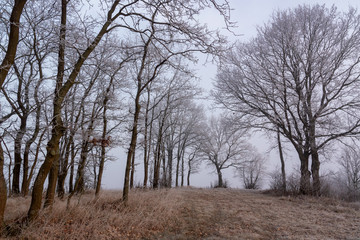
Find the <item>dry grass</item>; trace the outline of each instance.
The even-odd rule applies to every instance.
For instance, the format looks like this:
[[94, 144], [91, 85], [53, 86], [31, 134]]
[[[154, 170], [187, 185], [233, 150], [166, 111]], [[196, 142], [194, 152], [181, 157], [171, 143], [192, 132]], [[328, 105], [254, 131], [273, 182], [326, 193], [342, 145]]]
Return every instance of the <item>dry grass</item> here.
[[[108, 191], [104, 192], [96, 202], [91, 194], [83, 195], [79, 202], [74, 197], [70, 211], [66, 211], [66, 204], [58, 199], [52, 212], [42, 211], [40, 218], [30, 225], [21, 229], [21, 233], [13, 238], [24, 239], [360, 239], [360, 214], [359, 205], [349, 204], [326, 198], [296, 197], [276, 197], [250, 191], [227, 189], [199, 189], [185, 188], [181, 189], [159, 190], [154, 191], [146, 190], [138, 190], [131, 192], [127, 208], [119, 201], [122, 193]], [[6, 221], [10, 224], [25, 215], [30, 201], [23, 198], [9, 199], [6, 215]]]

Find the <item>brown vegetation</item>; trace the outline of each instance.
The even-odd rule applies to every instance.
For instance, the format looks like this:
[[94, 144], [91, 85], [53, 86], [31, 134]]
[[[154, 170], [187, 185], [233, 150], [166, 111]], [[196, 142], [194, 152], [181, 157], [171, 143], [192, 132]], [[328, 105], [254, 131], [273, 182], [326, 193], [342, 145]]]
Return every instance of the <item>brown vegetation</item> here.
[[13, 238], [28, 239], [202, 239], [357, 239], [360, 235], [360, 205], [352, 204], [326, 198], [300, 197], [276, 197], [263, 194], [258, 191], [251, 191], [228, 189], [204, 189], [182, 188], [166, 190], [135, 190], [130, 192], [128, 205], [125, 207], [120, 201], [121, 192], [104, 191], [98, 200], [94, 200], [93, 194], [85, 194], [79, 199], [74, 198], [70, 210], [66, 211], [66, 203], [56, 199], [52, 214], [41, 212], [39, 218], [28, 226], [21, 229], [14, 223], [26, 214], [31, 199], [21, 197], [9, 199], [5, 215], [5, 220], [12, 228], [13, 232], [22, 232]]

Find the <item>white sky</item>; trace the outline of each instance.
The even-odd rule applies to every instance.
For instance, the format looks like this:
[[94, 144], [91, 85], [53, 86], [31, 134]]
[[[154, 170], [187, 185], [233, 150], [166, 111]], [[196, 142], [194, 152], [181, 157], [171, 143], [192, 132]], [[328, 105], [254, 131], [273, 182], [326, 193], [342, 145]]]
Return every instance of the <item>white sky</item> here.
[[[229, 0], [232, 10], [231, 15], [232, 21], [236, 21], [238, 27], [232, 30], [239, 36], [235, 36], [227, 32], [224, 32], [228, 37], [230, 41], [247, 41], [256, 36], [256, 26], [260, 26], [268, 22], [273, 11], [278, 10], [283, 10], [296, 7], [300, 4], [324, 4], [328, 7], [335, 5], [341, 11], [347, 11], [350, 6], [360, 9], [360, 0]], [[103, 183], [105, 189], [122, 189], [123, 183], [126, 155], [121, 151], [113, 151], [113, 156], [119, 160], [106, 163], [106, 168]], [[212, 172], [211, 168], [205, 167], [201, 172], [192, 176], [191, 183], [193, 186], [204, 187], [210, 186], [210, 183], [216, 181], [216, 173]], [[198, 73], [201, 80], [201, 86], [207, 90], [211, 89], [212, 83], [216, 74], [216, 66], [211, 64], [204, 66], [200, 64]], [[200, 18], [211, 28], [223, 28], [222, 19], [215, 10], [206, 10]], [[225, 171], [223, 178], [229, 180], [231, 187], [241, 187], [241, 180], [233, 177], [233, 171]], [[269, 157], [271, 159], [268, 163], [267, 169], [271, 171], [277, 163], [277, 153], [273, 151]], [[268, 151], [267, 142], [268, 140], [264, 137], [259, 136], [256, 141], [262, 141], [263, 149], [258, 149], [263, 152]], [[142, 182], [142, 165], [139, 165], [137, 171], [138, 174], [135, 182]], [[292, 161], [292, 165], [296, 165], [298, 161], [295, 156]], [[287, 170], [291, 170], [292, 166], [288, 166]]]

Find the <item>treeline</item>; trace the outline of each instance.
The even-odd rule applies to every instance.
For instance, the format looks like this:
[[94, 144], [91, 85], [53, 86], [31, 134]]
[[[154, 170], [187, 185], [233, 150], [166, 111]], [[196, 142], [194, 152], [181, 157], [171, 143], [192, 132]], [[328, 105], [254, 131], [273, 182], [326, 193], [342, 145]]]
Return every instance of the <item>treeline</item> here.
[[196, 53], [202, 53], [212, 57], [220, 56], [226, 44], [225, 39], [199, 22], [198, 17], [202, 10], [211, 7], [216, 9], [230, 28], [228, 3], [212, 1], [141, 1], [137, 0], [88, 2], [80, 1], [49, 1], [29, 0], [25, 1], [2, 1], [1, 6], [1, 51], [3, 62], [1, 66], [1, 174], [0, 219], [2, 223], [7, 193], [14, 196], [32, 194], [31, 205], [25, 222], [36, 218], [42, 205], [42, 193], [46, 188], [45, 207], [52, 207], [56, 193], [62, 199], [69, 192], [68, 201], [76, 193], [92, 187], [99, 193], [105, 163], [109, 158], [107, 153], [112, 147], [122, 146], [128, 149], [127, 154], [123, 195], [123, 201], [127, 201], [129, 188], [134, 187], [135, 158], [142, 158], [144, 169], [143, 187], [177, 186], [189, 184], [190, 174], [197, 170], [198, 141], [205, 116], [202, 107], [194, 102], [200, 91], [197, 86], [197, 79], [191, 66], [197, 60]]

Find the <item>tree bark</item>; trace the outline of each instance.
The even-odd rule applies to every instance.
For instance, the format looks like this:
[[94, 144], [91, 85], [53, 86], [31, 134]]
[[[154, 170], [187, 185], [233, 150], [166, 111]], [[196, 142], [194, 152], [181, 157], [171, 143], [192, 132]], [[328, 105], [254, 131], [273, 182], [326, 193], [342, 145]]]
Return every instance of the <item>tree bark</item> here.
[[319, 156], [317, 151], [312, 151], [311, 157], [312, 159], [312, 163], [311, 167], [312, 177], [313, 182], [312, 183], [312, 187], [313, 195], [318, 196], [320, 196], [321, 192], [321, 187], [320, 176], [319, 172], [320, 166]]
[[311, 190], [310, 179], [310, 171], [308, 170], [309, 158], [309, 154], [307, 153], [305, 153], [300, 156], [299, 157], [301, 162], [300, 165], [301, 176], [300, 179], [300, 193], [303, 194], [307, 195], [310, 194]]
[[278, 128], [277, 133], [278, 151], [279, 151], [281, 166], [282, 184], [282, 190], [284, 194], [286, 191], [286, 177], [285, 162], [283, 154], [282, 143], [281, 144], [280, 132]]
[[73, 184], [74, 182], [74, 169], [76, 153], [75, 152], [75, 145], [73, 141], [71, 144], [71, 157], [70, 168], [69, 185], [69, 192], [73, 192], [74, 188]]
[[2, 88], [2, 86], [9, 71], [14, 62], [15, 57], [19, 40], [19, 30], [20, 22], [19, 24], [20, 19], [24, 6], [27, 1], [28, 0], [15, 0], [14, 6], [10, 17], [10, 31], [7, 50], [4, 58], [0, 66], [0, 88]]
[[222, 188], [223, 186], [223, 182], [221, 169], [218, 167], [217, 166], [218, 179], [218, 183], [217, 187]]
[[71, 143], [75, 140], [73, 140], [73, 135], [74, 134], [70, 133], [71, 134], [69, 138], [67, 143], [66, 143], [64, 160], [63, 161], [61, 167], [60, 166], [57, 183], [57, 189], [58, 197], [61, 199], [63, 199], [65, 194], [65, 189], [64, 184], [65, 186], [65, 180], [68, 172], [70, 152], [71, 147]]
[[35, 154], [34, 161], [30, 170], [29, 176], [26, 178], [26, 182], [24, 183], [23, 184], [22, 191], [23, 196], [27, 196], [29, 191], [29, 187], [34, 173], [35, 168], [37, 163], [40, 150], [43, 137], [45, 135], [46, 131], [45, 129], [41, 135], [40, 135], [38, 144], [37, 145]]
[[173, 166], [173, 146], [168, 146], [167, 150], [168, 154], [168, 177], [167, 181], [166, 186], [170, 188], [172, 187], [172, 174], [173, 168], [172, 170]]
[[[25, 4], [27, 0], [16, 0], [10, 18], [10, 32], [6, 54], [0, 66], [0, 88], [2, 88], [4, 82], [10, 68], [13, 65], [17, 49], [19, 37], [19, 21]], [[3, 150], [0, 141], [0, 230], [2, 230], [3, 225], [3, 221], [6, 204], [7, 198], [7, 190], [5, 178], [3, 173], [4, 159]]]
[[[58, 62], [58, 66], [57, 77], [56, 82], [55, 95], [58, 95], [61, 88], [62, 88], [63, 82], [65, 63], [65, 51], [66, 29], [67, 7], [67, 0], [61, 0], [61, 15], [60, 36], [59, 43]], [[48, 186], [45, 200], [44, 207], [50, 207], [53, 205], [55, 194], [56, 184], [58, 175], [59, 167], [59, 159], [60, 155], [59, 146], [58, 149], [54, 156], [53, 161], [48, 179]], [[59, 113], [61, 115], [61, 103], [60, 102]], [[60, 115], [59, 118], [62, 119]], [[61, 131], [61, 136], [63, 133]], [[56, 143], [59, 144], [59, 142]]]
[[190, 186], [190, 182], [191, 168], [191, 163], [189, 160], [188, 165], [187, 180], [187, 186]]
[[0, 143], [0, 235], [2, 231], [4, 226], [4, 214], [6, 205], [7, 197], [7, 188], [6, 184], [5, 177], [3, 174], [4, 158], [3, 150], [1, 142]]
[[[101, 146], [101, 157], [99, 167], [98, 179], [97, 182], [95, 194], [98, 197], [101, 189], [101, 185], [104, 167], [105, 159], [106, 152], [105, 149], [106, 146], [103, 143]], [[107, 114], [106, 116], [107, 109], [108, 95], [110, 91], [110, 87], [112, 82], [110, 82], [110, 86], [106, 89], [106, 93], [103, 102], [103, 126], [102, 139], [104, 139], [106, 138], [107, 130]]]
[[18, 194], [20, 193], [20, 175], [22, 160], [21, 154], [22, 154], [21, 150], [22, 142], [23, 137], [26, 131], [26, 124], [27, 118], [24, 112], [24, 115], [20, 117], [21, 124], [19, 129], [17, 132], [16, 137], [14, 143], [14, 160], [13, 177], [12, 186], [13, 186], [12, 190], [13, 194], [17, 195]]
[[134, 186], [134, 182], [135, 166], [135, 155], [136, 151], [134, 151], [132, 156], [131, 167], [130, 184], [130, 188], [131, 190]]
[[129, 188], [130, 179], [129, 178], [131, 165], [132, 157], [135, 151], [137, 139], [137, 134], [138, 130], [137, 128], [141, 105], [140, 104], [140, 94], [139, 89], [141, 88], [138, 88], [138, 92], [135, 99], [135, 111], [133, 121], [132, 134], [131, 139], [130, 146], [128, 150], [124, 181], [123, 194], [123, 195], [122, 199], [126, 204], [128, 200]]
[[184, 161], [185, 149], [184, 148], [182, 152], [183, 152], [181, 160], [181, 187], [185, 186], [184, 185], [184, 178], [185, 172], [184, 173], [185, 169], [185, 168], [184, 164], [185, 165]]
[[59, 160], [60, 150], [56, 155], [52, 166], [50, 170], [49, 176], [48, 179], [48, 186], [44, 204], [44, 208], [50, 207], [51, 208], [52, 208], [54, 201], [56, 186], [59, 168]]

